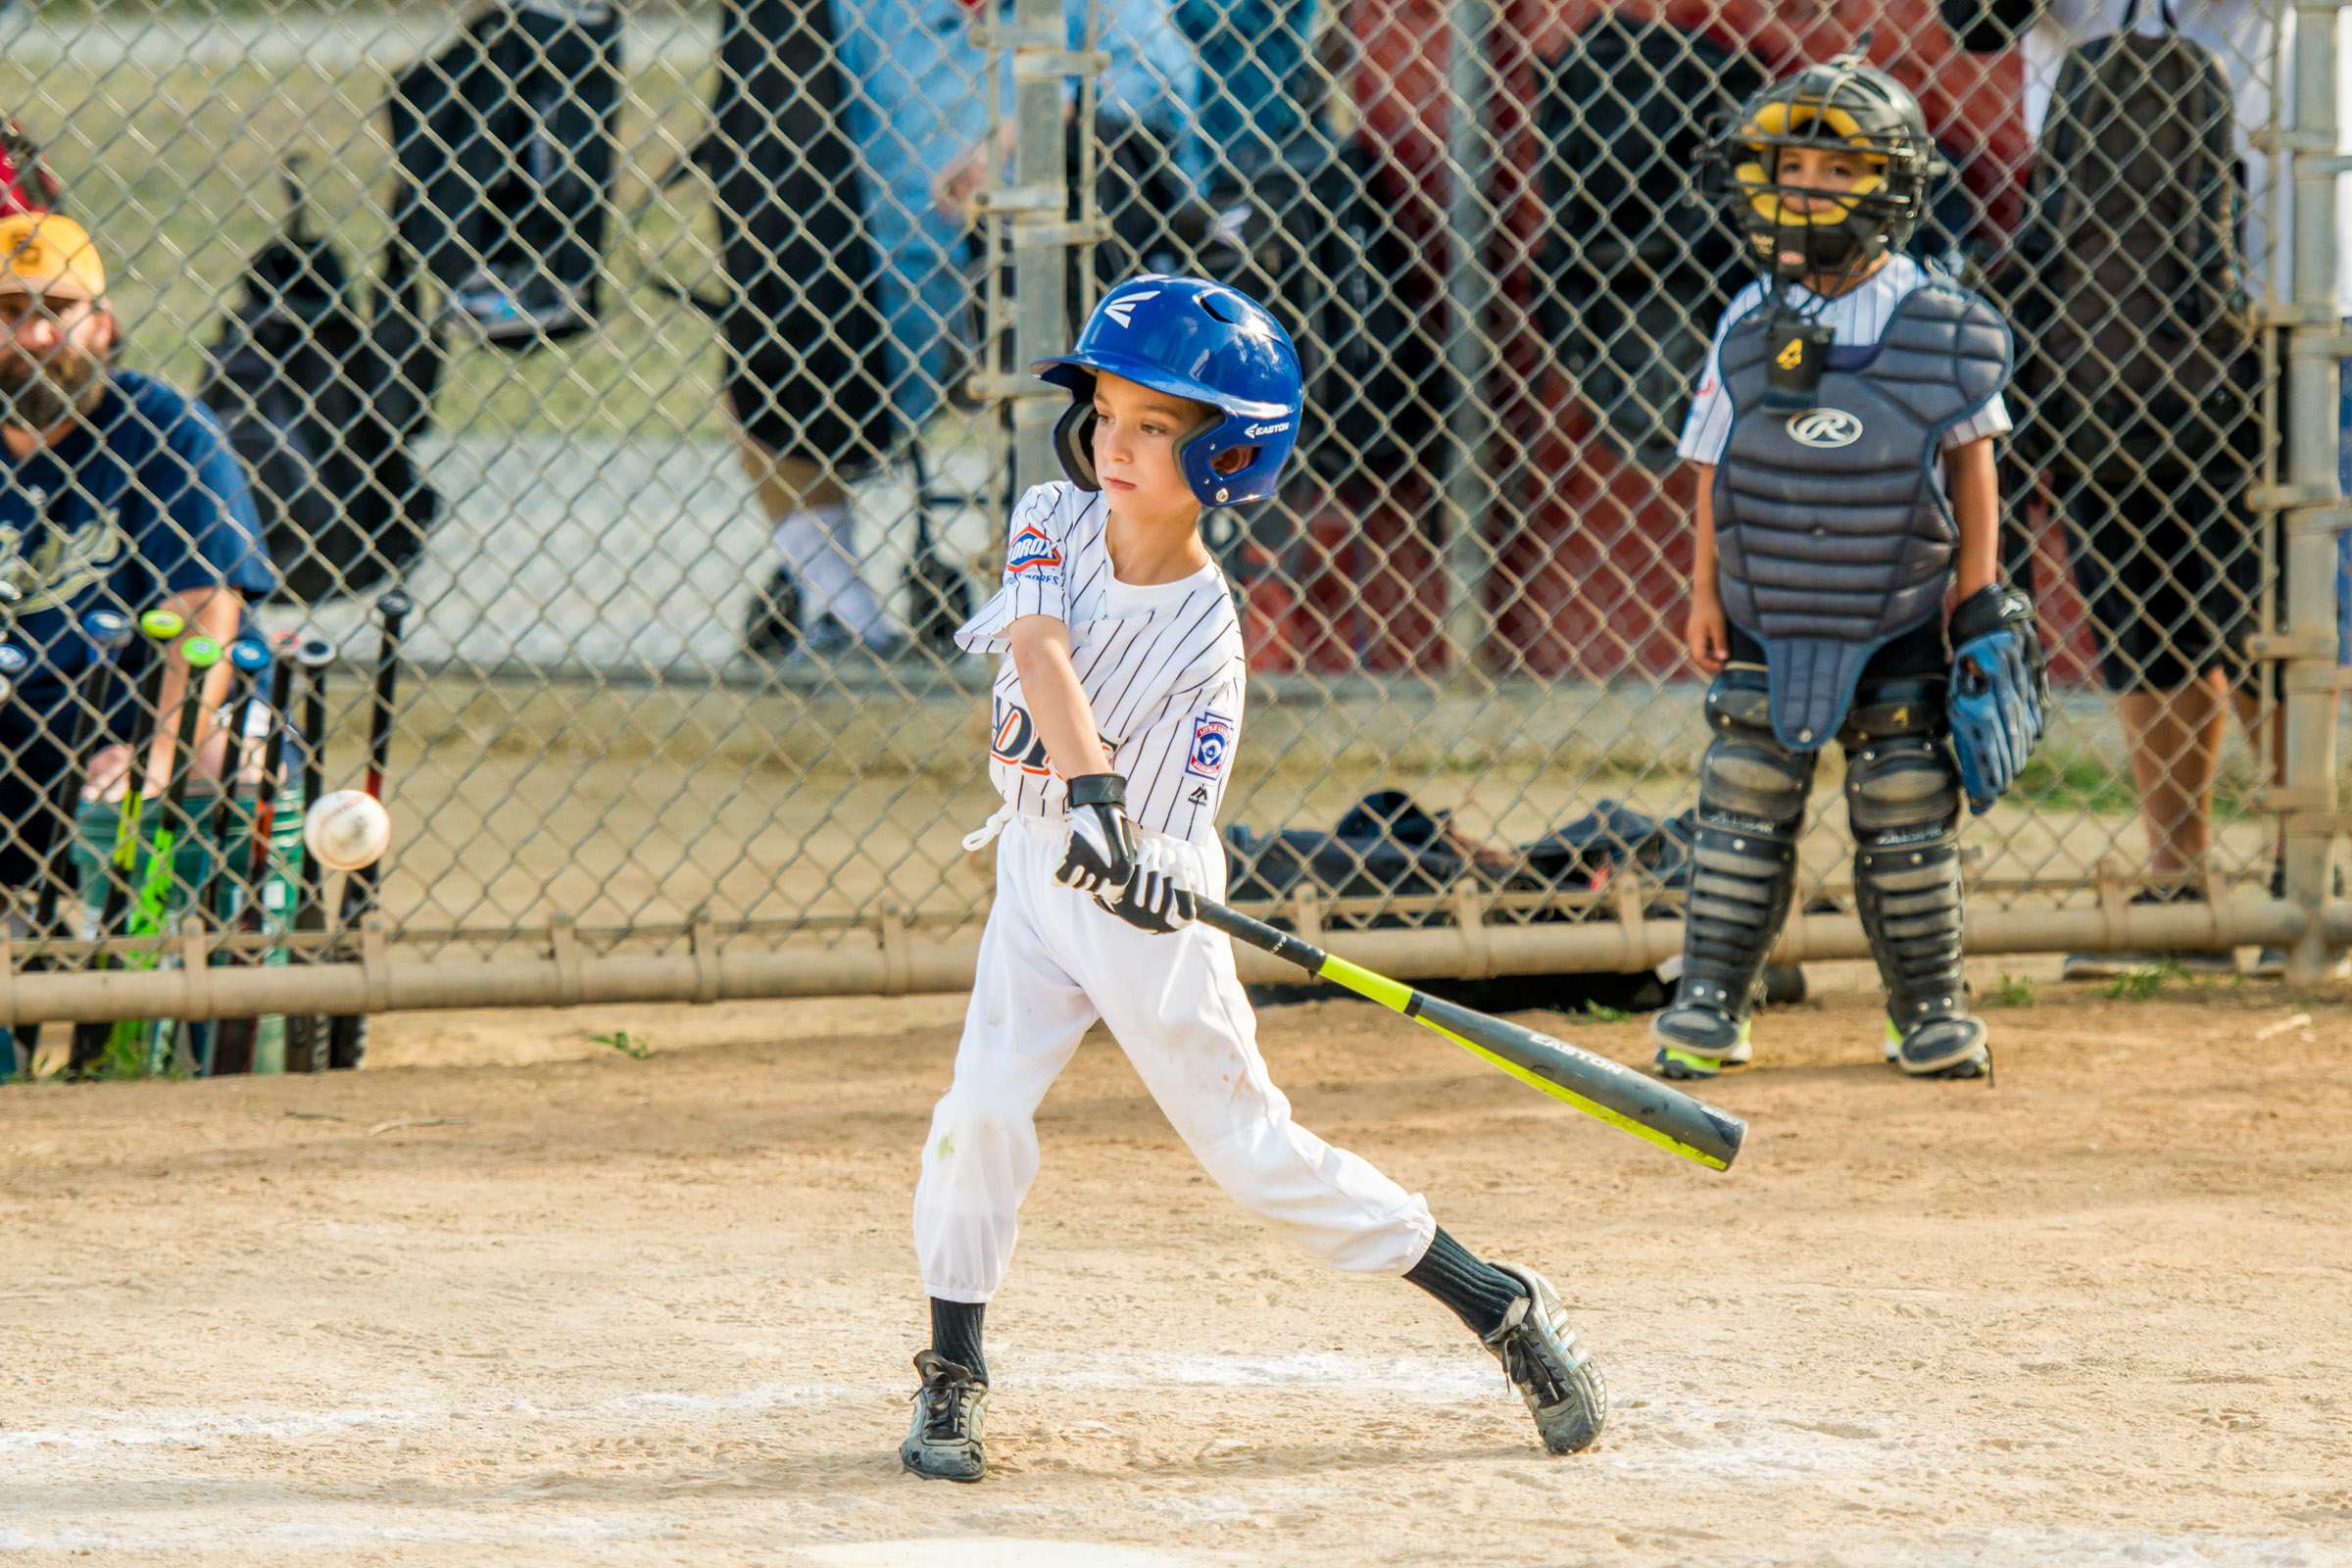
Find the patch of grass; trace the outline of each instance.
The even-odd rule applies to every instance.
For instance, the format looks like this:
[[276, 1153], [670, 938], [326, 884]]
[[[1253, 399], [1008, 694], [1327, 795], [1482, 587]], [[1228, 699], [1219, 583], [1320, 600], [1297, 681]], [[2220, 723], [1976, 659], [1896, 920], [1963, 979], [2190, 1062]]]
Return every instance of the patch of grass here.
[[2104, 987], [2104, 995], [2111, 1000], [2133, 1002], [2147, 1001], [2158, 995], [2168, 980], [2181, 980], [2189, 978], [2186, 969], [2176, 961], [2168, 959], [2149, 965], [2132, 968], [2117, 976]]
[[1592, 1021], [1602, 1023], [1622, 1023], [1630, 1020], [1633, 1015], [1628, 1011], [1596, 1003], [1588, 1002], [1583, 1010], [1583, 1016]]
[[[2137, 790], [2127, 769], [2112, 765], [2095, 752], [2044, 743], [2022, 770], [2010, 798], [2028, 805], [2038, 813], [2072, 809], [2097, 815], [2133, 815], [2140, 809]], [[2226, 777], [2217, 783], [2213, 817], [2218, 821], [2239, 821], [2250, 816], [2243, 797], [2250, 784]]]
[[2004, 973], [1997, 984], [1984, 997], [1983, 1005], [1994, 1007], [2032, 1007], [2038, 1002], [2038, 987], [2031, 978]]
[[635, 1060], [643, 1061], [649, 1058], [653, 1053], [650, 1043], [633, 1037], [625, 1030], [617, 1030], [605, 1034], [593, 1034], [588, 1037], [592, 1042], [606, 1046]]
[[2069, 808], [2097, 814], [2128, 815], [2137, 811], [2137, 794], [2129, 776], [2090, 752], [2061, 749], [2044, 744], [2021, 771], [2012, 796], [2030, 802], [2036, 810], [2045, 812]]

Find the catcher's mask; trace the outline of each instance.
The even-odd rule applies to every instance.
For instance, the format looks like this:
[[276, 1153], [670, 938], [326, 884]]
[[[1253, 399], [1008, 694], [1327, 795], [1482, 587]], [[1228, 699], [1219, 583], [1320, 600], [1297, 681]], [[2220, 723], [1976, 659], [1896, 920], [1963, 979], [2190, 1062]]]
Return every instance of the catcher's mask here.
[[[1725, 206], [1745, 236], [1761, 271], [1785, 279], [1856, 273], [1907, 239], [1925, 212], [1930, 181], [1944, 170], [1916, 98], [1891, 75], [1864, 62], [1858, 50], [1801, 71], [1756, 93], [1712, 139], [1707, 150], [1706, 190]], [[1809, 186], [1783, 178], [1781, 153], [1796, 149], [1848, 151], [1859, 168], [1850, 180]]]

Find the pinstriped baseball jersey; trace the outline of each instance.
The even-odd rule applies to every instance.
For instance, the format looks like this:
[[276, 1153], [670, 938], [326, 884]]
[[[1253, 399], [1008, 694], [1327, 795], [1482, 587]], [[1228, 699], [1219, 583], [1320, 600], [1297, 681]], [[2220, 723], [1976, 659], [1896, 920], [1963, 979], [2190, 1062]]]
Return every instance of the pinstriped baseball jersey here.
[[1230, 589], [1214, 564], [1179, 581], [1141, 587], [1116, 581], [1106, 541], [1108, 515], [1103, 497], [1059, 481], [1031, 488], [1013, 509], [1003, 587], [956, 635], [963, 650], [1004, 655], [992, 693], [988, 764], [991, 779], [1006, 803], [1026, 816], [1064, 815], [1064, 790], [1032, 720], [1006, 636], [1013, 620], [1035, 614], [1061, 619], [1069, 629], [1073, 664], [1113, 768], [1127, 777], [1128, 813], [1138, 825], [1198, 843], [1216, 843], [1215, 820], [1240, 736], [1246, 676], [1244, 646]]
[[[1861, 285], [1827, 300], [1799, 284], [1788, 286], [1790, 306], [1830, 328], [1837, 346], [1865, 347], [1878, 343], [1898, 303], [1931, 279], [1916, 260], [1896, 253]], [[1734, 409], [1721, 375], [1721, 347], [1732, 325], [1761, 306], [1765, 293], [1761, 281], [1752, 281], [1732, 300], [1716, 329], [1677, 452], [1683, 460], [1710, 465], [1719, 464], [1729, 436]], [[1945, 433], [1941, 449], [1949, 451], [1979, 438], [2006, 434], [2014, 426], [1997, 393], [1983, 409]]]

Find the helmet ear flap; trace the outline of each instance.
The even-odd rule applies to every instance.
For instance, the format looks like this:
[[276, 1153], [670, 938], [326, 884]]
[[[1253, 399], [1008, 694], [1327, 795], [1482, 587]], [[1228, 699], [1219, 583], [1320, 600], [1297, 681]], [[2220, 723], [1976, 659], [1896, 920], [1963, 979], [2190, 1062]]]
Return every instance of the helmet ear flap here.
[[1053, 441], [1055, 453], [1068, 479], [1080, 489], [1090, 492], [1100, 491], [1101, 486], [1092, 458], [1092, 441], [1096, 419], [1091, 387], [1084, 396], [1076, 396], [1054, 427]]

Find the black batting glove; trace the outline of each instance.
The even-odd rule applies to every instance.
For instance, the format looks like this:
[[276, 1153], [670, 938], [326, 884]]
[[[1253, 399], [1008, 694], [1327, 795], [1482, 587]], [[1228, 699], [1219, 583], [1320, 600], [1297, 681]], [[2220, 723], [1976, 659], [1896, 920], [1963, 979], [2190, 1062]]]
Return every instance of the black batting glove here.
[[1169, 934], [1195, 922], [1198, 911], [1198, 896], [1175, 871], [1152, 867], [1141, 868], [1115, 900], [1097, 894], [1097, 903], [1120, 919], [1150, 934]]
[[1138, 838], [1124, 808], [1124, 777], [1110, 772], [1077, 776], [1068, 782], [1067, 799], [1071, 831], [1068, 849], [1054, 875], [1059, 884], [1092, 895], [1114, 894], [1133, 880], [1137, 862]]

